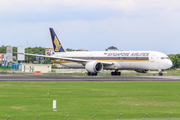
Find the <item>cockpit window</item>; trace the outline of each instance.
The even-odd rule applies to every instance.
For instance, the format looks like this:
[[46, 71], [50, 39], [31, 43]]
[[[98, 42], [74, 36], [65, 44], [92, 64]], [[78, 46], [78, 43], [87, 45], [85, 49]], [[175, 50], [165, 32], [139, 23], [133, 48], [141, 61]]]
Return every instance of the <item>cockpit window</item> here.
[[161, 57], [161, 59], [171, 59], [168, 57]]

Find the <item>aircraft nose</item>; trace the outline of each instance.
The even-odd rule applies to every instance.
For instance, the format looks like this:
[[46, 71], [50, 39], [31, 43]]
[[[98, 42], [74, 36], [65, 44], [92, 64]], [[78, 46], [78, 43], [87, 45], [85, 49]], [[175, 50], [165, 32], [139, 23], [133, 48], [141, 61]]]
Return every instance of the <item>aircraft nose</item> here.
[[167, 63], [167, 67], [170, 68], [171, 68], [173, 64], [171, 60], [170, 59]]

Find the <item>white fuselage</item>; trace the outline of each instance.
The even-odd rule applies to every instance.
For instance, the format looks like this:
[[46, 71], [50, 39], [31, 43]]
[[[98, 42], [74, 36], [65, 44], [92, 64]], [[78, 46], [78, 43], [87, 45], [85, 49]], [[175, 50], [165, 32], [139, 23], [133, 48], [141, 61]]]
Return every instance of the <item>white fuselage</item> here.
[[[54, 54], [53, 56], [59, 57], [72, 58], [81, 59], [85, 59], [91, 61], [105, 61], [114, 63], [111, 65], [105, 65], [104, 64], [103, 69], [117, 70], [122, 69], [136, 69], [155, 70], [164, 70], [169, 68], [172, 67], [172, 62], [168, 57], [168, 56], [163, 53], [154, 51], [97, 51], [93, 52], [59, 52]], [[54, 59], [53, 61], [57, 63], [59, 63], [65, 66], [72, 68], [85, 68], [85, 66], [80, 63], [76, 62], [72, 62], [64, 60]]]

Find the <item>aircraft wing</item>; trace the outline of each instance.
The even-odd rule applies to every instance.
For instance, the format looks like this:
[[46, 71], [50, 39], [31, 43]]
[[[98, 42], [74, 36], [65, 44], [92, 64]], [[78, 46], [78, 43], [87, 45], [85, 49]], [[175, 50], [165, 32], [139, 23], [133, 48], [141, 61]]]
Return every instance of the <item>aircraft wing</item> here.
[[[40, 55], [35, 54], [23, 53], [16, 53], [19, 54], [33, 56], [35, 56], [47, 58], [58, 59], [71, 61], [76, 62], [81, 62], [79, 63], [83, 62], [82, 63], [84, 62], [93, 61], [95, 60], [90, 60], [80, 59], [70, 58], [60, 57], [54, 56]], [[108, 65], [114, 64], [112, 62], [98, 61], [101, 62], [103, 64], [110, 64]]]

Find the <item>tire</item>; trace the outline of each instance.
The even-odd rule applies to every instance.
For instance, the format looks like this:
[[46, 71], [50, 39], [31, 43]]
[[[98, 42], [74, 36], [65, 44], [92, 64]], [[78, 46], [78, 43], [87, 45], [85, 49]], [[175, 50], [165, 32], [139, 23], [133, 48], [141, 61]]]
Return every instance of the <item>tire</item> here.
[[157, 76], [163, 76], [163, 73], [158, 73]]
[[114, 72], [111, 72], [112, 77], [114, 74]]
[[88, 76], [91, 76], [93, 74], [89, 72], [88, 71]]
[[97, 76], [97, 73], [94, 73], [95, 76]]
[[118, 76], [122, 75], [121, 74], [121, 72], [118, 72]]

